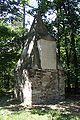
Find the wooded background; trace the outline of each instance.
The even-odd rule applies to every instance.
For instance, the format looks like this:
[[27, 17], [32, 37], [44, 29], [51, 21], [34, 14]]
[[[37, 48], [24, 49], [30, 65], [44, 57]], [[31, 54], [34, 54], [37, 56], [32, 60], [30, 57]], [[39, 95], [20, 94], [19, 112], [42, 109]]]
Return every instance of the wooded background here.
[[[65, 88], [69, 88], [66, 90], [70, 91], [72, 87], [73, 89], [74, 87], [74, 92], [78, 92], [78, 90], [80, 87], [80, 1], [78, 0], [52, 0], [54, 1], [46, 0], [36, 0], [38, 4], [38, 7], [30, 6], [30, 1], [28, 0], [0, 0], [0, 93], [9, 91], [11, 90], [12, 91], [14, 87], [15, 83], [14, 74], [14, 70], [17, 62], [21, 55], [24, 45], [25, 42], [27, 38], [28, 28], [27, 29], [28, 22], [26, 25], [26, 19], [28, 19], [26, 16], [30, 15], [34, 17], [37, 13], [39, 11], [43, 19], [44, 23], [48, 29], [49, 33], [53, 36], [55, 37], [57, 44], [57, 52], [59, 64], [63, 67], [65, 78]], [[50, 17], [50, 15], [52, 16], [54, 17]]]

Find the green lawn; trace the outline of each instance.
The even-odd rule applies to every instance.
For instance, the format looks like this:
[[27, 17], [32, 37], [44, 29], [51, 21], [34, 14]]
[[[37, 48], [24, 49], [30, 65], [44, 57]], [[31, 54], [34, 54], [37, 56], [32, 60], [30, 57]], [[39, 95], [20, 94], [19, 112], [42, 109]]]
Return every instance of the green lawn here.
[[17, 111], [11, 111], [7, 109], [1, 108], [0, 111], [0, 120], [80, 120], [80, 115], [79, 114], [75, 115], [77, 114], [65, 114], [61, 112], [59, 111], [61, 110], [53, 110], [45, 108], [37, 108], [29, 110], [28, 109]]
[[[46, 106], [34, 107], [30, 109], [25, 108], [16, 103], [17, 104], [13, 104], [9, 101], [4, 99], [4, 100], [0, 102], [0, 120], [80, 120], [80, 117], [79, 112], [80, 114], [79, 102], [76, 102], [76, 105], [75, 102], [67, 102], [59, 103], [61, 104], [56, 107], [58, 108], [54, 108], [54, 105], [50, 106]], [[7, 101], [7, 105], [6, 103]]]

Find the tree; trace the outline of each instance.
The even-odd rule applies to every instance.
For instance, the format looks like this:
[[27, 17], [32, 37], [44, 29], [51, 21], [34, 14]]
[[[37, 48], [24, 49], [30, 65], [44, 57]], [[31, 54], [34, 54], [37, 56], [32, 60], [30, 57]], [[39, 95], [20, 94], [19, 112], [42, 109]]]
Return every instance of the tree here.
[[[14, 81], [14, 77], [13, 73], [15, 68], [15, 66], [20, 56], [21, 52], [23, 48], [22, 45], [23, 47], [23, 41], [26, 37], [25, 34], [28, 31], [24, 29], [22, 25], [22, 21], [21, 18], [22, 20], [21, 16], [22, 17], [20, 13], [19, 8], [20, 4], [18, 0], [18, 2], [12, 1], [6, 1], [8, 0], [2, 1], [2, 0], [0, 1], [1, 3], [1, 9], [0, 16], [1, 14], [0, 27], [0, 52], [1, 50], [0, 55], [0, 82], [1, 90], [8, 90], [13, 88], [15, 82]], [[10, 25], [6, 22], [7, 18], [7, 16], [8, 14], [9, 16], [10, 12], [12, 17], [10, 19]], [[14, 15], [14, 19], [11, 19], [13, 17]], [[12, 9], [15, 8], [15, 10]], [[4, 8], [5, 6], [5, 10]]]
[[76, 47], [76, 38], [79, 28], [80, 24], [79, 23], [80, 19], [79, 14], [78, 1], [74, 1], [69, 0], [65, 1], [62, 1], [62, 4], [61, 1], [56, 1], [59, 3], [57, 7], [57, 12], [58, 14], [57, 19], [58, 25], [57, 23], [58, 35], [58, 51], [59, 59], [63, 61], [61, 62], [64, 62], [64, 64], [61, 64], [66, 66], [64, 67], [66, 71], [65, 71], [67, 78], [67, 85], [70, 91], [71, 84], [75, 86], [75, 88], [78, 88], [78, 84], [79, 80], [78, 78], [79, 72], [78, 74], [79, 69], [78, 64], [77, 54]]
[[17, 61], [18, 60], [21, 53], [21, 43], [22, 33], [21, 35], [22, 30], [18, 29], [16, 31], [12, 28], [4, 25], [2, 24], [0, 24], [0, 83], [2, 84], [0, 84], [2, 87], [2, 89], [9, 89], [13, 86], [14, 82], [13, 75], [13, 71]]

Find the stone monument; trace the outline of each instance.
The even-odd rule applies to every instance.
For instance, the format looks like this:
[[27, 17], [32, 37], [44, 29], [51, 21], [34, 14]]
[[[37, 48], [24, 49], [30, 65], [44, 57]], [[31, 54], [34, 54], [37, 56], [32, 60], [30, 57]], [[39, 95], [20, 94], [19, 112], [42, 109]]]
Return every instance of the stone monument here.
[[32, 106], [34, 104], [51, 104], [64, 98], [65, 92], [65, 84], [63, 74], [63, 70], [57, 67], [59, 66], [57, 61], [56, 46], [56, 42], [54, 38], [48, 32], [46, 27], [43, 22], [42, 18], [39, 16], [37, 17], [35, 17], [31, 29], [29, 33], [28, 38], [26, 41], [25, 46], [22, 53], [21, 57], [18, 62], [16, 67], [15, 74], [16, 81], [15, 90], [15, 97], [23, 103], [28, 106]]

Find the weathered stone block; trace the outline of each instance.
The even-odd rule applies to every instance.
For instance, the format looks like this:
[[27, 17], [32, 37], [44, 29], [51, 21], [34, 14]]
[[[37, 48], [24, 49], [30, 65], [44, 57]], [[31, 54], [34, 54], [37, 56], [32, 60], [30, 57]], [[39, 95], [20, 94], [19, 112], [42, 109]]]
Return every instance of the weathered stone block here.
[[53, 41], [43, 39], [39, 39], [41, 40], [38, 40], [38, 47], [40, 55], [41, 64], [41, 68], [44, 69], [56, 69], [56, 42], [52, 40]]

